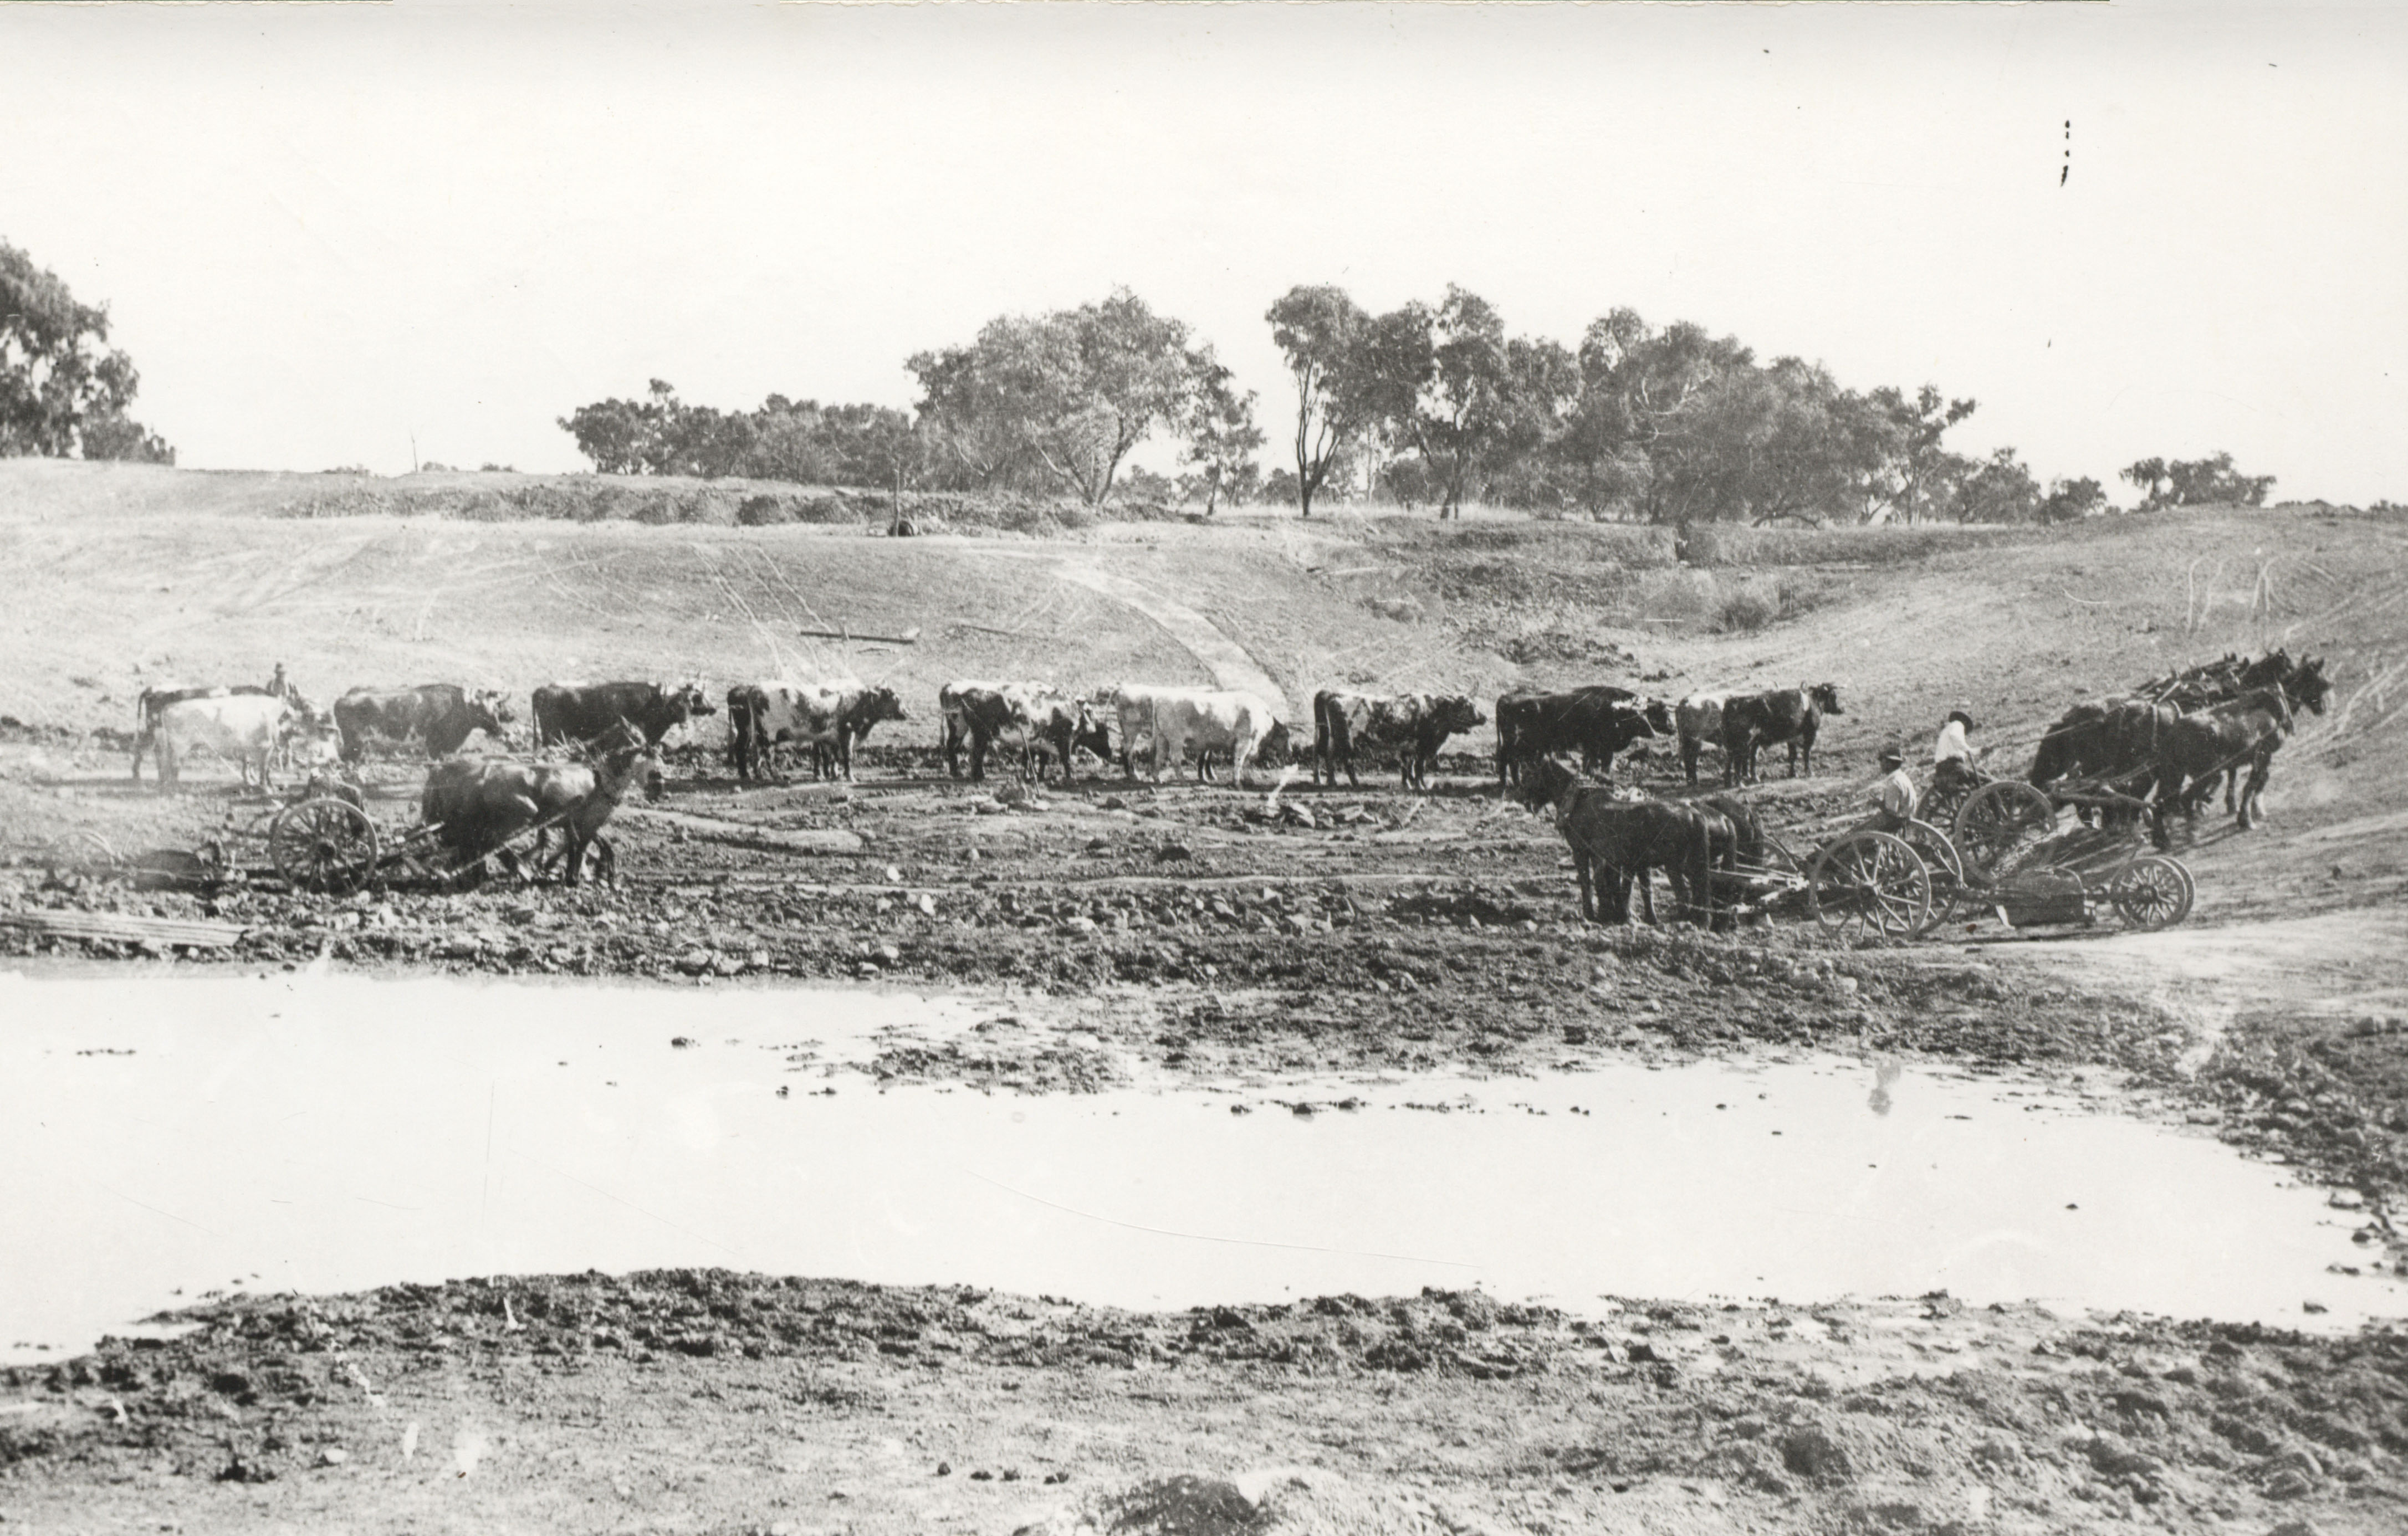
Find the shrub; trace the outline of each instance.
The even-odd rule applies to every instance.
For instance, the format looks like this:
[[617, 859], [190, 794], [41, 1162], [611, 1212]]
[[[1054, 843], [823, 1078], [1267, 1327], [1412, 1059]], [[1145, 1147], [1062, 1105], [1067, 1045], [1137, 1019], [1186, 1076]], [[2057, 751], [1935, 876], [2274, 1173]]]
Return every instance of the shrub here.
[[1714, 614], [1714, 628], [1725, 633], [1754, 633], [1764, 628], [1780, 616], [1777, 603], [1754, 588], [1742, 588], [1724, 595]]
[[790, 498], [766, 495], [756, 495], [745, 498], [737, 508], [736, 521], [739, 525], [750, 526], [771, 525], [790, 523], [796, 520], [796, 504]]
[[1898, 526], [1885, 525], [1822, 528], [1756, 527], [1707, 524], [1691, 525], [1684, 538], [1684, 556], [1693, 565], [1711, 567], [1787, 566], [1827, 564], [1908, 564], [1956, 550], [2030, 541], [2046, 536], [2035, 528], [1969, 528], [1936, 525]]

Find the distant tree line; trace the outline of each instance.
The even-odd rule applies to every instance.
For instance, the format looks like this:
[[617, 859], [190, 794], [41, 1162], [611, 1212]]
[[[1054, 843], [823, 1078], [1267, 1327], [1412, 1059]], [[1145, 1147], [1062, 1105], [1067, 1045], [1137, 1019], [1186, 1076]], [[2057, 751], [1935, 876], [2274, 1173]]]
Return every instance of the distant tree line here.
[[[1789, 356], [1761, 364], [1746, 345], [1685, 321], [1656, 328], [1627, 308], [1591, 323], [1576, 346], [1511, 333], [1493, 304], [1454, 284], [1439, 299], [1373, 315], [1336, 285], [1301, 285], [1277, 299], [1265, 316], [1295, 385], [1297, 407], [1281, 467], [1263, 475], [1255, 399], [1186, 327], [1124, 289], [1098, 302], [1033, 317], [998, 316], [968, 343], [910, 357], [922, 394], [914, 412], [772, 397], [749, 413], [687, 405], [657, 379], [646, 398], [585, 405], [560, 423], [604, 472], [724, 476], [950, 490], [1010, 489], [1072, 495], [1095, 507], [1121, 488], [1176, 500], [1272, 499], [1298, 506], [1369, 496], [1455, 515], [1471, 500], [1561, 515], [1656, 523], [2068, 523], [2107, 509], [2103, 487], [2087, 476], [2042, 483], [2011, 447], [1978, 457], [1950, 449], [1946, 436], [1977, 408], [1935, 387], [1846, 389], [1820, 366]], [[2143, 460], [2121, 473], [2143, 493], [2143, 510], [2218, 499], [2261, 504], [2272, 478], [2239, 475], [2220, 453], [2200, 461]], [[1182, 445], [1176, 479], [1127, 468], [1132, 451], [1160, 434]]]
[[81, 305], [56, 274], [36, 266], [26, 252], [0, 239], [0, 456], [35, 455], [174, 463], [175, 450], [128, 414], [138, 387], [138, 373], [125, 352], [108, 348], [108, 320], [106, 307]]
[[1169, 432], [1184, 444], [1182, 493], [1199, 493], [1209, 510], [1224, 497], [1251, 495], [1258, 473], [1253, 455], [1263, 437], [1253, 422], [1254, 395], [1237, 393], [1231, 372], [1177, 320], [1156, 315], [1133, 294], [1120, 290], [1100, 303], [1031, 318], [998, 317], [966, 345], [915, 354], [907, 362], [924, 392], [916, 415], [876, 405], [822, 405], [773, 395], [755, 411], [725, 412], [680, 401], [672, 386], [655, 379], [645, 400], [611, 399], [580, 408], [559, 423], [602, 472], [755, 477], [817, 483], [902, 485], [941, 490], [1015, 489], [1070, 495], [1094, 507], [1111, 495], [1132, 450], [1156, 433]]
[[1266, 315], [1297, 389], [1293, 469], [1272, 477], [1306, 511], [1327, 487], [1370, 485], [1450, 516], [1468, 500], [1648, 523], [2071, 520], [2105, 504], [2096, 481], [2060, 481], [2044, 490], [2012, 448], [1977, 459], [1948, 450], [1944, 435], [1976, 409], [1973, 399], [1947, 398], [1937, 388], [1846, 390], [1820, 366], [1790, 356], [1761, 365], [1742, 342], [1682, 321], [1657, 330], [1627, 308], [1594, 321], [1574, 349], [1545, 337], [1511, 336], [1492, 304], [1455, 285], [1435, 306], [1413, 301], [1385, 315], [1370, 315], [1339, 287], [1293, 288]]

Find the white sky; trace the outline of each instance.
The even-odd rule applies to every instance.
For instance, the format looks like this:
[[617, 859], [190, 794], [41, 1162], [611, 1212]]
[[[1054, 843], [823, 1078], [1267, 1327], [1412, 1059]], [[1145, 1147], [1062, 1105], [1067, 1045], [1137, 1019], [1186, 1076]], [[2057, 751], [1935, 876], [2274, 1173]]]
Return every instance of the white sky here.
[[689, 400], [748, 409], [768, 394], [912, 404], [908, 353], [967, 339], [991, 315], [1073, 305], [1124, 282], [1212, 341], [1262, 400], [1275, 456], [1293, 401], [1262, 311], [1295, 282], [1336, 280], [1375, 309], [1462, 282], [1498, 304], [1512, 328], [1567, 340], [1617, 304], [1823, 362], [1851, 386], [1932, 381], [1982, 406], [1951, 440], [1968, 452], [2013, 442], [2043, 478], [2227, 448], [2287, 496], [2408, 497], [2408, 7], [2188, 4], [1731, 7], [1369, 6], [520, 6], [0, 7], [0, 233], [110, 312], [144, 379], [138, 410], [194, 467], [406, 469], [410, 457], [546, 470], [582, 467], [555, 417], [664, 376]]

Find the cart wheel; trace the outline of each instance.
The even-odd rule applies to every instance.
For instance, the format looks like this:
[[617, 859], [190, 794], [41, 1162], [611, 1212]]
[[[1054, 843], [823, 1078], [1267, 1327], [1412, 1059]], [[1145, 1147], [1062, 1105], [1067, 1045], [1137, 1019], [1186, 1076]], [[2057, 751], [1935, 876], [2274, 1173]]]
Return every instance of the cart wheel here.
[[302, 800], [277, 815], [268, 832], [268, 850], [275, 868], [294, 888], [338, 894], [359, 887], [370, 878], [379, 864], [380, 845], [374, 821], [361, 809], [331, 797]]
[[1918, 933], [1941, 926], [1956, 916], [1960, 907], [1977, 899], [1955, 844], [1940, 826], [1915, 818], [1895, 834], [1907, 843], [1926, 865], [1932, 887], [1931, 909], [1927, 924]]
[[1932, 882], [1929, 869], [1909, 843], [1891, 834], [1864, 829], [1835, 842], [1817, 855], [1807, 873], [1809, 909], [1824, 926], [1836, 931], [1851, 930], [1895, 940], [1922, 931], [1932, 922]]
[[2144, 854], [2133, 860], [2112, 887], [2111, 897], [2128, 927], [2149, 932], [2177, 925], [2188, 915], [2195, 897], [2195, 883], [2186, 867], [2177, 859], [2157, 854]]
[[114, 869], [119, 862], [119, 856], [111, 844], [97, 832], [82, 829], [76, 832], [62, 844], [55, 846], [50, 855], [52, 866], [71, 866], [93, 871], [104, 872]]
[[1977, 882], [2001, 869], [2016, 851], [2053, 833], [2057, 819], [2056, 805], [2042, 791], [2018, 781], [2000, 779], [1976, 790], [1958, 810], [1953, 826], [1953, 840], [1969, 874]]

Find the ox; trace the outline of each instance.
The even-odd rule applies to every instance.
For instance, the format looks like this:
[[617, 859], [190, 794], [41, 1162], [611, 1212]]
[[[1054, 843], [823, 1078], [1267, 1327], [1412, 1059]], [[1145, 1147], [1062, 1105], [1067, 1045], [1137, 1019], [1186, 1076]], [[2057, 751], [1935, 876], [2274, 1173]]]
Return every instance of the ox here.
[[1828, 682], [1805, 687], [1730, 696], [1722, 705], [1722, 738], [1726, 756], [1724, 776], [1727, 785], [1753, 782], [1756, 776], [1756, 754], [1762, 745], [1788, 744], [1789, 777], [1812, 776], [1812, 754], [1823, 714], [1843, 714], [1838, 686]]
[[1338, 769], [1342, 767], [1352, 783], [1359, 787], [1353, 756], [1356, 747], [1395, 750], [1400, 759], [1400, 787], [1427, 789], [1429, 774], [1447, 738], [1487, 723], [1469, 696], [1413, 693], [1383, 697], [1324, 690], [1314, 695], [1315, 782], [1336, 783]]
[[729, 691], [730, 756], [740, 779], [772, 776], [772, 750], [781, 743], [791, 742], [811, 749], [814, 777], [831, 778], [838, 768], [847, 781], [853, 779], [853, 753], [877, 723], [908, 719], [898, 696], [889, 687], [871, 687], [850, 679], [823, 683], [794, 684], [771, 681], [744, 685]]
[[635, 725], [621, 722], [588, 745], [591, 763], [523, 762], [492, 758], [452, 757], [431, 768], [422, 797], [421, 816], [462, 867], [479, 863], [530, 828], [538, 828], [537, 864], [541, 865], [541, 844], [555, 828], [563, 836], [564, 879], [573, 884], [580, 879], [585, 854], [630, 786], [658, 770], [656, 751]]
[[1679, 751], [1688, 785], [1698, 784], [1698, 763], [1703, 745], [1712, 741], [1719, 750], [1723, 740], [1723, 708], [1734, 693], [1730, 690], [1695, 692], [1683, 697], [1674, 708]]
[[[1270, 702], [1245, 692], [1199, 689], [1154, 689], [1142, 729], [1152, 739], [1151, 776], [1158, 782], [1165, 761], [1177, 765], [1193, 750], [1197, 757], [1199, 781], [1211, 779], [1209, 754], [1225, 750], [1230, 753], [1233, 776], [1242, 787], [1247, 768], [1258, 754], [1277, 756], [1286, 752], [1287, 730]], [[1128, 705], [1120, 705], [1125, 748], [1129, 733]]]
[[284, 699], [291, 711], [271, 754], [275, 767], [285, 769], [295, 765], [295, 744], [301, 738], [316, 736], [331, 725], [332, 718], [289, 683], [280, 662], [268, 685], [262, 686], [246, 684], [145, 689], [136, 699], [136, 725], [131, 763], [132, 779], [138, 783], [142, 758], [152, 752], [159, 712], [174, 704], [194, 699], [236, 696], [269, 696]]
[[1111, 708], [1124, 778], [1135, 778], [1134, 753], [1152, 741], [1154, 704], [1157, 698], [1193, 693], [1196, 689], [1163, 685], [1123, 683], [1096, 696], [1092, 702], [1098, 707]]
[[536, 688], [532, 699], [536, 748], [592, 740], [623, 722], [638, 728], [649, 748], [657, 748], [668, 731], [694, 717], [716, 712], [697, 682], [668, 684], [622, 681], [592, 684], [553, 683]]
[[1656, 925], [1649, 870], [1664, 868], [1678, 903], [1703, 926], [1716, 923], [1713, 896], [1717, 823], [1736, 843], [1728, 820], [1712, 810], [1654, 799], [1622, 800], [1608, 787], [1585, 782], [1562, 758], [1546, 757], [1529, 765], [1522, 779], [1521, 798], [1533, 810], [1552, 805], [1558, 828], [1571, 850], [1584, 920], [1599, 920], [1598, 886], [1605, 886], [1613, 923], [1627, 924], [1631, 882], [1637, 882], [1646, 923]]
[[951, 778], [963, 778], [961, 753], [966, 743], [972, 746], [973, 777], [977, 777], [980, 751], [975, 744], [969, 700], [996, 696], [1014, 684], [1002, 682], [964, 680], [946, 682], [939, 687], [940, 747]]
[[1089, 704], [1040, 684], [954, 682], [940, 688], [939, 699], [944, 714], [944, 746], [950, 769], [958, 777], [958, 749], [964, 736], [970, 745], [970, 778], [982, 780], [989, 749], [1001, 746], [1016, 751], [1022, 758], [1024, 777], [1043, 778], [1042, 762], [1048, 754], [1059, 760], [1065, 783], [1072, 778], [1074, 752], [1083, 747], [1101, 759], [1111, 756], [1110, 728], [1095, 716]]
[[[215, 693], [171, 702], [156, 711], [152, 725], [159, 784], [163, 792], [179, 782], [181, 759], [199, 750], [235, 759], [244, 782], [272, 788], [272, 761], [293, 737], [296, 717], [286, 700], [257, 692], [241, 694]], [[311, 732], [303, 739], [303, 760], [313, 766], [333, 757], [333, 743], [322, 733]]]
[[352, 689], [337, 699], [332, 711], [341, 736], [341, 754], [345, 761], [357, 761], [372, 742], [401, 744], [416, 739], [433, 759], [457, 753], [468, 737], [480, 730], [498, 742], [513, 714], [502, 694], [488, 690], [470, 691], [454, 684], [430, 684], [396, 690]]
[[1522, 779], [1530, 766], [1557, 753], [1578, 751], [1584, 770], [1610, 775], [1613, 756], [1642, 738], [1669, 736], [1676, 729], [1669, 708], [1664, 703], [1612, 685], [1596, 684], [1558, 693], [1517, 692], [1501, 696], [1497, 702], [1498, 760], [1500, 787]]

